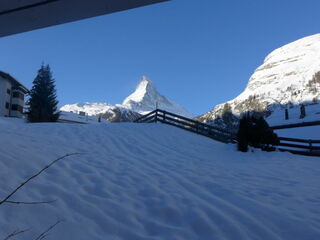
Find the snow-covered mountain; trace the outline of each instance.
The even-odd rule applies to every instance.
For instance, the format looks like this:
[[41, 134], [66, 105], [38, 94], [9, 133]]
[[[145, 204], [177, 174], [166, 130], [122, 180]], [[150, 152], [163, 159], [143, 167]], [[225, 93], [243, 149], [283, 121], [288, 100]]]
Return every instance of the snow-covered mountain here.
[[157, 108], [165, 110], [181, 115], [188, 117], [193, 117], [193, 115], [184, 108], [163, 96], [159, 94], [151, 81], [147, 77], [142, 77], [134, 92], [124, 100], [122, 104], [113, 105], [106, 103], [90, 103], [90, 102], [70, 104], [64, 106], [59, 109], [62, 111], [77, 113], [83, 112], [90, 116], [101, 116], [106, 119], [112, 122], [117, 122], [132, 121], [136, 119], [142, 115], [152, 111]]
[[279, 48], [270, 53], [265, 59], [263, 64], [259, 66], [249, 80], [246, 88], [238, 97], [225, 103], [218, 105], [209, 112], [197, 118], [203, 121], [208, 122], [212, 121], [218, 118], [227, 110], [231, 110], [233, 114], [238, 115], [247, 111], [254, 111], [265, 112], [271, 119], [273, 111], [286, 108], [291, 108], [298, 107], [302, 103], [307, 105], [312, 104], [318, 104], [320, 97], [320, 34], [310, 36], [306, 37]]
[[123, 101], [122, 106], [126, 108], [137, 112], [143, 114], [147, 113], [157, 108], [171, 112], [188, 117], [193, 117], [193, 115], [186, 110], [186, 109], [172, 101], [161, 95], [157, 90], [151, 80], [146, 77], [142, 77], [134, 92]]
[[109, 111], [114, 108], [114, 106], [110, 104], [106, 103], [93, 103], [87, 102], [83, 103], [78, 103], [65, 105], [59, 109], [68, 112], [73, 112], [75, 113], [84, 112], [90, 116], [94, 116], [100, 114], [102, 114]]
[[85, 102], [87, 103], [83, 103], [69, 104], [64, 106], [59, 109], [62, 110], [60, 111], [71, 112], [79, 114], [82, 112], [88, 115], [89, 116], [95, 116], [99, 117], [100, 116], [105, 119], [111, 122], [129, 122], [133, 121], [142, 115], [138, 113], [130, 110], [131, 109], [124, 108], [120, 106], [116, 106], [106, 103], [93, 103]]

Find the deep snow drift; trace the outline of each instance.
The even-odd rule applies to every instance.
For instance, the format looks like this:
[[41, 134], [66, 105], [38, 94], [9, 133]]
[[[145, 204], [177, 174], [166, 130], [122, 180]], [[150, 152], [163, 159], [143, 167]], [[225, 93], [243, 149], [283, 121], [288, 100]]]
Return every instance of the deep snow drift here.
[[58, 219], [65, 220], [55, 228], [46, 239], [108, 240], [161, 239], [228, 239], [232, 240], [265, 239], [316, 240], [320, 239], [320, 158], [298, 156], [287, 153], [266, 153], [258, 151], [251, 153], [235, 152], [235, 146], [219, 143], [207, 138], [193, 134], [183, 130], [159, 124], [90, 124], [84, 125], [58, 124], [24, 124], [20, 120], [0, 118], [1, 143], [0, 160], [0, 196], [4, 197], [17, 185], [51, 161], [64, 154], [78, 152], [83, 154], [70, 157], [59, 162], [25, 187], [11, 200], [26, 201], [57, 200], [53, 203], [44, 205], [0, 205], [0, 239], [17, 229], [31, 229], [15, 239], [32, 239]]

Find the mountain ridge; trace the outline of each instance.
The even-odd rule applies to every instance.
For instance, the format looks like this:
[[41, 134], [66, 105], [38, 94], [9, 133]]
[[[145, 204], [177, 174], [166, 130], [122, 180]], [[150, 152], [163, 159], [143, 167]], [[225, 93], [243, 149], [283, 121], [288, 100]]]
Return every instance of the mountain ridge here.
[[279, 110], [278, 108], [291, 108], [295, 106], [299, 107], [300, 104], [318, 104], [320, 97], [320, 34], [315, 34], [292, 42], [274, 50], [266, 56], [263, 63], [256, 69], [250, 78], [244, 91], [235, 98], [224, 103], [217, 105], [210, 111], [198, 117], [197, 119], [206, 122], [213, 122], [224, 114], [224, 109], [228, 108], [231, 113], [239, 117], [243, 112], [252, 111], [262, 112], [271, 120], [273, 112]]
[[113, 122], [115, 121], [119, 122], [126, 121], [132, 121], [144, 114], [145, 114], [154, 110], [157, 108], [161, 109], [181, 115], [188, 117], [193, 117], [193, 115], [186, 110], [186, 109], [165, 97], [159, 93], [151, 80], [144, 76], [140, 80], [136, 87], [135, 91], [125, 98], [122, 104], [117, 104], [113, 105], [108, 103], [100, 102], [83, 102], [72, 104], [68, 104], [61, 107], [60, 110], [70, 112], [78, 113], [83, 112], [91, 116], [100, 116], [108, 120]]

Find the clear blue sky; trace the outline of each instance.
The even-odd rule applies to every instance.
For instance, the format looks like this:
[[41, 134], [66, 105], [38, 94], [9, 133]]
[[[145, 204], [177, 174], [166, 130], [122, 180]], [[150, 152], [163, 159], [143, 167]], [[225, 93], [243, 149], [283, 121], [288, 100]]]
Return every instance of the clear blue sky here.
[[234, 98], [244, 89], [251, 74], [262, 62], [265, 56], [274, 49], [297, 39], [320, 32], [320, 0], [240, 0], [173, 0], [170, 2], [103, 16], [8, 37], [0, 38], [0, 70], [10, 73], [28, 87], [32, 87], [32, 82], [42, 62], [50, 64], [56, 81], [60, 105], [85, 101], [96, 102], [121, 103], [123, 99], [133, 91], [140, 77], [145, 74], [154, 82], [160, 93], [185, 107], [192, 113], [200, 114], [210, 110], [217, 104]]

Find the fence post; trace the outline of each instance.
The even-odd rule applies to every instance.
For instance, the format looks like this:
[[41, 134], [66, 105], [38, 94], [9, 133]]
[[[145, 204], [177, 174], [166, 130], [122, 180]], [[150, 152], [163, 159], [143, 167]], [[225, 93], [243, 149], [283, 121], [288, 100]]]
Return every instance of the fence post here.
[[309, 138], [309, 151], [312, 152], [312, 142]]
[[158, 111], [156, 111], [155, 114], [155, 123], [157, 123], [158, 117]]

